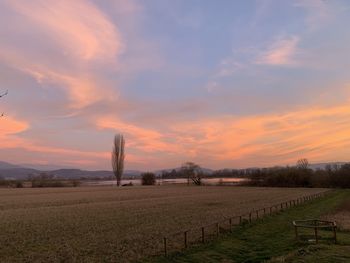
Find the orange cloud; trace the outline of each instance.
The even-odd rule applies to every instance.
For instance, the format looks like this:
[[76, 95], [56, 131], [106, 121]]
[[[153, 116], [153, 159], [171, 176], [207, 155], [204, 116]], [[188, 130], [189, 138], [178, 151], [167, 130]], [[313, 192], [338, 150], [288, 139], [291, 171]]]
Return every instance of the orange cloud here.
[[122, 133], [129, 137], [129, 140], [126, 140], [127, 147], [138, 149], [147, 152], [159, 152], [164, 151], [168, 152], [175, 151], [179, 148], [177, 146], [165, 141], [165, 137], [162, 133], [155, 130], [143, 128], [132, 124], [127, 123], [115, 118], [111, 117], [102, 117], [97, 120], [96, 124], [99, 129], [112, 129], [116, 132]]
[[343, 155], [337, 155], [339, 160], [344, 158], [344, 152], [350, 153], [350, 150], [346, 150], [345, 145], [350, 145], [350, 106], [345, 105], [325, 108], [312, 108], [280, 114], [240, 117], [225, 117], [217, 119], [210, 119], [188, 123], [179, 123], [173, 128], [181, 135], [177, 137], [178, 143], [183, 143], [187, 149], [191, 150], [197, 158], [205, 156], [204, 159], [211, 160], [214, 165], [216, 161], [232, 161], [240, 166], [255, 165], [269, 165], [293, 163], [299, 158], [306, 157], [313, 161], [335, 160], [336, 151], [342, 151]]
[[78, 150], [70, 149], [66, 149], [58, 147], [50, 147], [37, 144], [25, 138], [19, 134], [31, 128], [27, 122], [18, 120], [10, 116], [5, 116], [7, 117], [1, 118], [0, 135], [0, 147], [3, 149], [23, 149], [30, 152], [38, 152], [48, 154], [54, 154], [63, 158], [72, 157], [85, 158], [84, 161], [89, 162], [93, 161], [96, 162], [96, 159], [105, 159], [110, 157], [110, 152], [90, 152]]
[[1, 118], [0, 135], [0, 147], [3, 148], [10, 148], [14, 146], [12, 145], [20, 145], [22, 141], [23, 140], [16, 136], [16, 134], [20, 133], [28, 129], [29, 127], [28, 123], [21, 121], [15, 119], [9, 116], [8, 116]]
[[[142, 167], [156, 168], [179, 165], [183, 161], [190, 160], [198, 162], [203, 166], [216, 168], [229, 167], [268, 166], [279, 164], [294, 164], [297, 159], [305, 157], [313, 162], [324, 161], [348, 161], [343, 159], [350, 154], [350, 106], [346, 105], [309, 108], [278, 114], [259, 115], [240, 117], [228, 116], [191, 121], [181, 122], [170, 124], [166, 129], [141, 127], [112, 117], [103, 117], [96, 120], [97, 129], [111, 130], [125, 134], [127, 141], [127, 164]], [[100, 152], [86, 151], [41, 145], [27, 140], [21, 137], [20, 133], [29, 128], [27, 123], [10, 118], [4, 118], [5, 125], [0, 128], [1, 136], [1, 148], [15, 148], [24, 149], [30, 152], [38, 152], [53, 156], [67, 164], [92, 166], [101, 162], [108, 164], [110, 157], [109, 149]]]
[[[344, 156], [350, 154], [350, 149], [344, 155], [343, 145], [350, 145], [350, 106], [341, 106], [309, 108], [280, 114], [275, 114], [238, 117], [229, 116], [182, 122], [171, 124], [166, 130], [149, 129], [143, 128], [111, 118], [105, 118], [97, 120], [97, 126], [101, 129], [111, 129], [126, 134], [129, 138], [127, 147], [133, 151], [140, 158], [152, 158], [154, 164], [169, 161], [164, 154], [176, 161], [194, 160], [205, 166], [217, 167], [228, 166], [243, 167], [255, 165], [266, 166], [281, 164], [294, 164], [296, 160], [302, 157], [308, 158], [312, 161], [320, 161], [335, 160], [333, 156], [338, 156], [338, 160], [343, 160]], [[342, 151], [342, 155], [335, 154], [338, 150]], [[157, 155], [160, 151], [164, 155]], [[144, 153], [150, 153], [151, 157]]]

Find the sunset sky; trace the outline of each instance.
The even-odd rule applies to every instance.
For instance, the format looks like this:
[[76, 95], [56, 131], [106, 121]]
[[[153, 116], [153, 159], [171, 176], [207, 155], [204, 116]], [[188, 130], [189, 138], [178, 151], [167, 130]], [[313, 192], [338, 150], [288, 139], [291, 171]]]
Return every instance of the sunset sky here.
[[0, 91], [9, 91], [8, 95], [0, 99], [0, 111], [6, 115], [0, 119], [0, 160], [20, 164], [43, 164], [90, 169], [111, 169], [110, 156], [114, 134], [123, 133], [126, 140], [126, 169], [153, 170], [180, 166], [184, 161], [193, 161], [207, 168], [236, 168], [294, 164], [299, 158], [308, 158], [310, 162], [350, 161], [350, 1], [305, 0], [285, 1], [178, 0], [114, 1], [0, 0]]

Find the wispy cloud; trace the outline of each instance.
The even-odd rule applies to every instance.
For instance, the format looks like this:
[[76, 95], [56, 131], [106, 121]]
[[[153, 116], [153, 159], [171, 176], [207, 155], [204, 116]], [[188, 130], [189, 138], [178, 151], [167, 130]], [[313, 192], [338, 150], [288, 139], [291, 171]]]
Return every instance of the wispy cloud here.
[[[7, 116], [1, 120], [2, 124], [0, 127], [0, 135], [1, 147], [4, 151], [8, 151], [12, 149], [16, 150], [18, 158], [23, 158], [22, 153], [28, 161], [35, 163], [40, 163], [40, 159], [38, 159], [38, 155], [54, 156], [58, 158], [65, 156], [70, 158], [70, 160], [62, 160], [62, 163], [69, 165], [74, 165], [79, 159], [81, 163], [89, 164], [89, 162], [96, 164], [96, 162], [103, 160], [109, 157], [110, 152], [84, 151], [74, 149], [70, 149], [59, 147], [55, 147], [43, 145], [40, 143], [27, 139], [23, 135], [23, 133], [31, 129], [30, 125], [26, 122], [22, 121], [10, 116]], [[6, 156], [2, 156], [3, 159]]]
[[[55, 87], [65, 90], [68, 97], [69, 103], [72, 108], [82, 108], [103, 99], [110, 99], [111, 95], [106, 87], [105, 83], [96, 83], [99, 78], [96, 68], [101, 67], [116, 67], [116, 56], [122, 52], [124, 47], [119, 32], [113, 23], [96, 7], [88, 1], [46, 1], [36, 0], [31, 2], [21, 1], [7, 1], [8, 12], [14, 12], [14, 20], [12, 26], [13, 31], [7, 31], [7, 40], [0, 43], [0, 57], [9, 65], [28, 74], [37, 80], [39, 84], [45, 87]], [[18, 34], [31, 34], [30, 43], [17, 42]], [[45, 46], [44, 50], [39, 50], [40, 46]]]
[[306, 12], [306, 19], [305, 21], [307, 26], [312, 30], [319, 28], [327, 22], [333, 17], [332, 10], [332, 6], [328, 4], [327, 5], [327, 1], [321, 0], [299, 0], [292, 3], [296, 7], [304, 9]]
[[35, 25], [36, 30], [42, 30], [45, 35], [60, 45], [62, 49], [62, 54], [66, 56], [72, 56], [87, 60], [94, 59], [107, 59], [114, 58], [117, 54], [121, 52], [123, 45], [118, 32], [115, 27], [102, 12], [99, 11], [94, 5], [87, 1], [75, 0], [77, 1], [51, 1], [35, 0], [30, 2], [24, 1], [8, 1], [9, 5], [17, 12], [28, 20], [26, 21]]
[[243, 63], [230, 57], [227, 58], [222, 60], [220, 63], [218, 72], [216, 73], [214, 77], [225, 77], [230, 76], [235, 74], [239, 71], [248, 67]]
[[4, 148], [13, 147], [21, 144], [22, 139], [16, 135], [28, 129], [29, 128], [29, 124], [28, 123], [24, 121], [18, 120], [10, 116], [6, 116], [6, 118], [1, 118], [0, 135], [1, 147]]
[[333, 151], [343, 145], [341, 153], [337, 154], [338, 158], [344, 160], [344, 153], [348, 151], [345, 146], [350, 144], [348, 135], [350, 131], [350, 107], [346, 105], [321, 108], [319, 107], [288, 112], [281, 114], [261, 115], [242, 117], [224, 117], [212, 119], [201, 120], [197, 122], [185, 123], [179, 123], [172, 128], [176, 130], [177, 138], [191, 154], [193, 158], [199, 160], [203, 159], [210, 160], [212, 165], [229, 165], [241, 166], [259, 165], [292, 164], [299, 158], [304, 156], [313, 161], [335, 160]]
[[99, 129], [111, 129], [117, 132], [122, 132], [128, 137], [127, 146], [136, 149], [140, 150], [144, 152], [171, 152], [175, 151], [180, 148], [173, 143], [166, 142], [166, 135], [156, 129], [144, 128], [131, 123], [124, 122], [114, 117], [108, 117], [106, 116], [98, 119], [97, 120], [96, 124]]
[[295, 56], [297, 52], [297, 46], [299, 42], [299, 37], [294, 36], [289, 37], [279, 38], [269, 45], [266, 51], [263, 51], [257, 58], [255, 62], [256, 64], [279, 65], [292, 65], [296, 64]]

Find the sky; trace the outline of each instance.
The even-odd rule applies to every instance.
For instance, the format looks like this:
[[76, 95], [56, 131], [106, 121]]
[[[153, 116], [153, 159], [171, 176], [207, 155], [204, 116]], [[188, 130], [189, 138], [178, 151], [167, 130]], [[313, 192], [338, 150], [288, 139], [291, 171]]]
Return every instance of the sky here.
[[0, 111], [5, 113], [0, 120], [0, 160], [20, 164], [55, 165], [88, 169], [111, 169], [111, 153], [114, 134], [122, 133], [126, 141], [125, 169], [153, 170], [176, 167], [187, 161], [193, 161], [204, 167], [215, 169], [226, 168], [262, 167], [295, 164], [298, 159], [306, 158], [312, 163], [350, 160], [350, 0], [246, 0], [242, 1], [220, 0], [101, 0], [0, 0], [0, 91], [8, 91], [8, 95], [0, 99]]

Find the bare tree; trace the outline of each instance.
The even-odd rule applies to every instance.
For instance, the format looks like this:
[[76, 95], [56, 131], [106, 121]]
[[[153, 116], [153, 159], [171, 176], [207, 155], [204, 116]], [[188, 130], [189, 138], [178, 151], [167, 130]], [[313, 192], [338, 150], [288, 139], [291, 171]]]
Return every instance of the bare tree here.
[[113, 172], [117, 180], [117, 186], [120, 186], [121, 182], [121, 180], [124, 168], [124, 160], [125, 156], [124, 151], [125, 142], [124, 138], [122, 134], [116, 134], [114, 140], [114, 144], [112, 152], [112, 159], [111, 157]]
[[[4, 93], [0, 94], [0, 98], [1, 98], [7, 95], [8, 93], [8, 91], [7, 91]], [[4, 113], [1, 113], [0, 117], [3, 117], [4, 115]]]
[[8, 89], [5, 93], [1, 94], [0, 93], [0, 98], [8, 94]]
[[202, 170], [201, 170], [200, 166], [192, 162], [187, 162], [181, 166], [181, 172], [187, 176], [188, 186], [190, 182], [190, 179], [196, 185], [201, 185]]
[[302, 169], [307, 169], [309, 165], [309, 163], [307, 159], [303, 158], [304, 159], [299, 159], [297, 162], [297, 168]]

